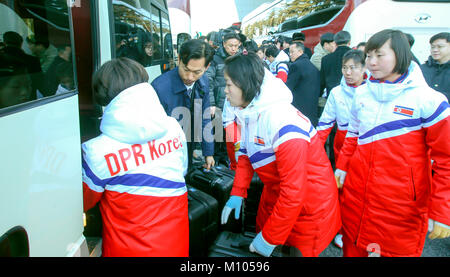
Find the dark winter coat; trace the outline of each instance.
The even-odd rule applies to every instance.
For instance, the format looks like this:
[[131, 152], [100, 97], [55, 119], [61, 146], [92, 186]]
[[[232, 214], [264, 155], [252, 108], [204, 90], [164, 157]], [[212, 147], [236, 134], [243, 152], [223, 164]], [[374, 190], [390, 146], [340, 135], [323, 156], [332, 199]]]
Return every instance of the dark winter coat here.
[[337, 47], [337, 48], [334, 52], [327, 55], [322, 58], [321, 65], [320, 75], [321, 87], [321, 92], [325, 87], [327, 91], [328, 96], [332, 89], [340, 84], [342, 76], [342, 59], [344, 55], [347, 51], [352, 50], [347, 46], [342, 46], [342, 45]]
[[444, 64], [440, 64], [436, 61], [430, 56], [427, 62], [421, 65], [421, 69], [426, 81], [430, 87], [446, 95], [447, 98], [450, 102], [450, 61]]
[[307, 55], [303, 54], [294, 62], [290, 65], [288, 78], [286, 84], [293, 94], [293, 102], [292, 104], [306, 116], [308, 117], [313, 125], [317, 127], [318, 119], [318, 102], [320, 90], [320, 74], [318, 70], [310, 61]]
[[212, 61], [206, 73], [209, 80], [209, 89], [210, 93], [209, 97], [210, 101], [210, 105], [217, 107], [223, 110], [223, 107], [225, 99], [225, 93], [224, 91], [226, 84], [223, 71], [225, 63], [224, 62], [227, 57], [229, 57], [228, 52], [227, 54], [225, 50], [222, 45], [216, 52]]

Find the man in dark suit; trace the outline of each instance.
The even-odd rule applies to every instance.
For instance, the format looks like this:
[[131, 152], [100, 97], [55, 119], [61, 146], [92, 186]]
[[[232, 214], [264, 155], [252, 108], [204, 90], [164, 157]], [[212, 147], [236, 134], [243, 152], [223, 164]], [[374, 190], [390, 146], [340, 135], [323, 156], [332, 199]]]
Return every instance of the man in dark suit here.
[[[157, 77], [151, 84], [155, 90], [163, 107], [168, 115], [173, 117], [178, 120], [185, 132], [188, 143], [188, 147], [189, 169], [193, 164], [193, 158], [194, 142], [201, 142], [202, 149], [202, 153], [205, 158], [205, 167], [209, 169], [214, 166], [215, 162], [213, 157], [214, 153], [214, 143], [211, 131], [207, 132], [211, 124], [208, 77], [205, 74], [214, 56], [214, 49], [207, 43], [198, 39], [193, 39], [183, 43], [180, 49], [179, 58], [179, 66]], [[195, 129], [197, 119], [199, 123], [200, 130]]]
[[328, 96], [331, 90], [331, 89], [340, 84], [342, 76], [342, 59], [345, 53], [352, 49], [348, 46], [350, 45], [351, 37], [350, 33], [346, 31], [340, 31], [334, 35], [334, 40], [337, 45], [337, 47], [335, 51], [323, 57], [321, 63], [320, 77], [321, 85], [320, 91], [322, 92], [325, 88]]
[[290, 47], [290, 54], [291, 62], [290, 69], [286, 84], [293, 94], [293, 105], [306, 116], [308, 117], [313, 125], [317, 127], [318, 119], [318, 104], [320, 85], [320, 74], [318, 70], [310, 61], [308, 57], [304, 52], [305, 46], [300, 42], [293, 42]]

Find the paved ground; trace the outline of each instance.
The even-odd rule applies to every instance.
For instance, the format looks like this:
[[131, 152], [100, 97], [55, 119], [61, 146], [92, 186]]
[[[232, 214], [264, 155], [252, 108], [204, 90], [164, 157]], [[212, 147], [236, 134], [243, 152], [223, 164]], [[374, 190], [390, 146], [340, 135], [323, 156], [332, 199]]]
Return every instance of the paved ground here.
[[[421, 257], [450, 257], [450, 238], [444, 239], [440, 239], [430, 240], [427, 238], [425, 243], [424, 250]], [[332, 243], [320, 254], [320, 257], [342, 257], [343, 253], [342, 250], [337, 247]]]

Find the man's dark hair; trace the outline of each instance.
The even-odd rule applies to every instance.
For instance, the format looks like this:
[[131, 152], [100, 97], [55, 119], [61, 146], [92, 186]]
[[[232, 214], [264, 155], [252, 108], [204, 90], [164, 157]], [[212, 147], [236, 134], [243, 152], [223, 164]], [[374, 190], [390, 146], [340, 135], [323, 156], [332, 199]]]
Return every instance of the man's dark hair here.
[[22, 36], [19, 36], [21, 35], [17, 33], [12, 31], [8, 31], [3, 34], [3, 39], [5, 43], [7, 46], [20, 47], [22, 46], [23, 40]]
[[294, 42], [290, 45], [296, 45], [294, 46], [298, 49], [301, 49], [304, 53], [305, 49], [305, 47], [303, 43], [298, 41]]
[[242, 97], [246, 103], [250, 103], [254, 97], [258, 95], [263, 81], [265, 72], [263, 64], [259, 58], [255, 53], [249, 52], [247, 54], [241, 53], [229, 57], [225, 60], [225, 64], [224, 71], [231, 79], [234, 84], [241, 89], [243, 94]]
[[346, 63], [347, 61], [351, 59], [352, 60], [357, 64], [361, 64], [363, 66], [365, 65], [365, 61], [366, 57], [365, 53], [363, 51], [355, 49], [354, 49], [347, 51], [343, 56], [342, 60], [342, 64]]
[[121, 92], [128, 88], [138, 84], [148, 82], [149, 77], [144, 67], [140, 63], [125, 57], [111, 60], [102, 65], [93, 75], [92, 85], [94, 97], [99, 105], [106, 106]]
[[305, 40], [305, 34], [301, 32], [297, 32], [298, 33], [294, 33], [292, 36], [292, 41], [299, 41], [301, 42]]
[[255, 54], [258, 50], [258, 46], [257, 43], [253, 40], [248, 40], [243, 43], [243, 47], [248, 51], [251, 52], [255, 52]]
[[232, 39], [238, 39], [236, 40], [241, 41], [241, 36], [238, 36], [240, 35], [234, 32], [228, 32], [226, 33], [225, 33], [223, 37], [223, 41], [224, 43], [229, 40]]
[[434, 42], [435, 40], [442, 39], [447, 40], [445, 41], [450, 42], [450, 33], [448, 32], [443, 32], [436, 34], [432, 36], [429, 42], [430, 42], [430, 44]]
[[265, 53], [266, 57], [275, 57], [273, 58], [277, 57], [280, 51], [275, 45], [268, 45]]
[[322, 34], [320, 38], [320, 42], [321, 46], [324, 46], [325, 43], [329, 43], [334, 41], [334, 34], [330, 32], [328, 32], [323, 34]]
[[375, 34], [367, 41], [365, 49], [365, 55], [372, 51], [375, 51], [381, 48], [386, 42], [390, 41], [390, 45], [395, 54], [396, 58], [396, 65], [393, 70], [394, 73], [403, 74], [406, 72], [411, 62], [412, 56], [411, 50], [406, 36], [404, 33], [398, 30], [386, 29]]
[[334, 40], [338, 46], [340, 45], [344, 45], [348, 44], [351, 40], [351, 36], [349, 32], [345, 31], [340, 31], [334, 35]]
[[181, 45], [179, 56], [183, 64], [187, 65], [191, 59], [198, 59], [205, 58], [205, 68], [209, 65], [212, 60], [215, 53], [213, 48], [207, 43], [202, 40], [197, 39], [193, 39], [185, 42]]

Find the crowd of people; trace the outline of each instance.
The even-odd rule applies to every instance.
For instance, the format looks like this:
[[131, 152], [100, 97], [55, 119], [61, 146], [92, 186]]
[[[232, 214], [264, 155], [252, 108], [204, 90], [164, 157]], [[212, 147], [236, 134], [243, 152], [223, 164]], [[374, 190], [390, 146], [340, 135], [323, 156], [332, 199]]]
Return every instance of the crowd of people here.
[[[195, 144], [199, 142], [204, 158], [204, 168], [211, 169], [225, 154], [228, 166], [236, 172], [230, 197], [222, 212], [221, 222], [226, 223], [231, 213], [237, 218], [255, 171], [264, 184], [257, 217], [256, 236], [248, 249], [269, 257], [276, 246], [283, 244], [297, 247], [304, 256], [316, 257], [335, 239], [346, 257], [362, 257], [374, 252], [382, 256], [421, 256], [428, 230], [430, 239], [450, 237], [450, 120], [449, 95], [450, 33], [440, 33], [430, 37], [431, 53], [429, 60], [421, 65], [414, 62], [407, 35], [397, 29], [380, 31], [354, 49], [350, 48], [351, 36], [345, 31], [323, 34], [313, 52], [304, 45], [305, 35], [297, 32], [292, 39], [280, 38], [274, 41], [266, 41], [260, 46], [248, 39], [236, 28], [229, 28], [203, 38], [186, 41], [180, 48], [178, 66], [148, 83], [148, 76], [141, 64], [126, 58], [118, 58], [104, 64], [95, 74], [93, 81], [94, 96], [105, 107], [100, 136], [83, 144], [83, 185], [86, 210], [100, 201], [104, 225], [103, 256], [188, 256], [189, 243], [188, 239], [187, 190], [183, 177], [193, 164]], [[334, 163], [327, 154], [324, 146], [333, 128], [337, 128], [333, 146]], [[224, 125], [218, 127], [213, 120]]]

